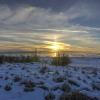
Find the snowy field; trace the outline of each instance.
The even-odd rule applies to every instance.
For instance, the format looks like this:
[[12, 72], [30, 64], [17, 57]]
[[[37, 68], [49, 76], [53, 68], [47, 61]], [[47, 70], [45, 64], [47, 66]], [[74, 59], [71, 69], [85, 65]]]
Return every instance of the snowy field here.
[[[7, 63], [3, 64], [0, 65], [0, 100], [68, 100], [63, 98], [66, 95], [76, 92], [81, 93], [88, 96], [89, 97], [93, 99], [86, 99], [89, 100], [100, 100], [100, 58], [84, 58], [80, 57], [82, 58], [72, 58], [72, 62], [69, 66], [61, 67], [63, 66], [56, 67], [58, 66], [53, 66], [48, 64], [38, 63], [21, 63], [11, 64]], [[47, 98], [50, 97], [50, 99]], [[79, 99], [78, 99], [76, 100], [81, 100]]]

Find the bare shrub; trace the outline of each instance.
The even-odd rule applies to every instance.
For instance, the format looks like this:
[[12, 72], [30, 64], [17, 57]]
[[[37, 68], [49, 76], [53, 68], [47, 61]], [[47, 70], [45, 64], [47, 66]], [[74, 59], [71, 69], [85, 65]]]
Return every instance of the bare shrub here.
[[35, 84], [35, 83], [30, 80], [31, 81], [26, 81], [24, 84], [24, 91], [26, 92], [30, 92], [34, 90]]
[[44, 74], [45, 73], [48, 71], [48, 67], [43, 67], [40, 69], [40, 73]]
[[69, 57], [65, 55], [60, 56], [59, 54], [57, 57], [53, 57], [52, 62], [51, 61], [52, 65], [61, 66], [65, 66], [71, 63], [71, 61]]
[[12, 89], [11, 85], [5, 85], [4, 89], [7, 91], [10, 91]]
[[19, 82], [21, 79], [21, 77], [17, 76], [15, 76], [13, 80], [15, 81], [13, 82]]
[[55, 95], [53, 93], [49, 93], [45, 96], [45, 100], [54, 100], [55, 99]]
[[69, 85], [64, 83], [61, 87], [61, 90], [65, 92], [70, 92], [71, 89]]
[[60, 97], [59, 100], [95, 100], [97, 99], [93, 99], [84, 94], [83, 94], [79, 92], [75, 92], [73, 93], [68, 95], [67, 93], [63, 93]]

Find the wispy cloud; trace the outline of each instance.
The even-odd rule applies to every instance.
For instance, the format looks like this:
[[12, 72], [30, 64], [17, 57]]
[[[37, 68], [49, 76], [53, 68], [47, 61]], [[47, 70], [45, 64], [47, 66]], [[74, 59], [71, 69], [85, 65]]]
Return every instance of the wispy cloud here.
[[[50, 6], [46, 7], [33, 5], [20, 4], [22, 5], [13, 7], [15, 9], [11, 9], [10, 4], [9, 5], [5, 4], [0, 4], [0, 49], [6, 47], [8, 42], [9, 48], [16, 48], [22, 48], [20, 49], [27, 47], [25, 48], [33, 48], [33, 46], [37, 45], [42, 46], [47, 44], [43, 42], [45, 41], [49, 41], [53, 42], [54, 40], [52, 37], [56, 36], [54, 35], [58, 36], [58, 37], [57, 41], [61, 43], [68, 44], [72, 46], [88, 48], [95, 48], [98, 50], [100, 50], [99, 44], [100, 42], [100, 27], [96, 27], [99, 26], [100, 26], [100, 24], [97, 23], [99, 13], [98, 12], [99, 10], [95, 8], [99, 8], [98, 6], [98, 2], [94, 4], [92, 3], [94, 2], [88, 2], [85, 0], [82, 2], [79, 0], [79, 1], [75, 3], [75, 2], [71, 5], [70, 6], [63, 4], [66, 9], [65, 10], [62, 5], [61, 9], [56, 10], [58, 9], [56, 9], [53, 11], [54, 6], [50, 8]], [[93, 20], [93, 24], [88, 24], [92, 22]], [[25, 47], [23, 47], [23, 43], [24, 45]], [[97, 26], [94, 25], [96, 24]], [[13, 45], [16, 44], [18, 45]]]

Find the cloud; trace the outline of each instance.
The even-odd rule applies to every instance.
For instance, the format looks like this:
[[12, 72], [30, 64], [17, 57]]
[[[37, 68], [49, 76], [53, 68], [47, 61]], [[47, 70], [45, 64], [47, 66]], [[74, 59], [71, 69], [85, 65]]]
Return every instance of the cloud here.
[[[14, 48], [19, 46], [19, 48], [24, 48], [23, 45], [23, 43], [26, 48], [29, 47], [30, 49], [32, 45], [47, 45], [43, 42], [46, 41], [54, 41], [54, 38], [51, 37], [57, 36], [58, 38], [58, 42], [60, 42], [68, 44], [74, 47], [74, 46], [96, 48], [99, 50], [100, 48], [98, 47], [100, 40], [100, 36], [99, 31], [100, 33], [100, 27], [94, 26], [91, 23], [90, 25], [92, 19], [93, 23], [97, 18], [98, 20], [98, 11], [95, 5], [98, 3], [96, 3], [93, 5], [92, 1], [91, 3], [84, 1], [83, 3], [79, 1], [75, 3], [76, 2], [72, 2], [71, 4], [68, 0], [68, 4], [66, 2], [67, 0], [66, 1], [64, 0], [65, 4], [59, 8], [56, 6], [55, 10], [53, 12], [54, 5], [48, 6], [39, 4], [37, 5], [30, 5], [30, 2], [33, 2], [33, 0], [29, 0], [29, 3], [29, 4], [23, 2], [23, 0], [22, 0], [20, 5], [16, 5], [12, 7], [15, 9], [11, 9], [12, 5], [7, 3], [7, 2], [0, 5], [0, 43], [5, 43], [5, 47], [7, 44], [7, 42], [10, 46], [12, 44], [11, 48], [14, 47]], [[17, 44], [15, 47], [14, 44]], [[57, 4], [59, 4], [60, 0]], [[70, 5], [69, 7], [68, 5], [70, 3]], [[57, 0], [54, 1], [57, 2]], [[62, 7], [64, 6], [65, 8]], [[89, 23], [84, 23], [87, 22]], [[100, 25], [99, 23], [98, 26]], [[93, 9], [93, 13], [92, 11]]]
[[[65, 9], [58, 12], [53, 12], [53, 9], [51, 9], [53, 5], [52, 5], [47, 9], [46, 10], [45, 5], [40, 4], [38, 3], [40, 6], [26, 5], [28, 6], [22, 5], [15, 7], [15, 9], [11, 9], [8, 5], [2, 5], [0, 6], [1, 10], [0, 11], [2, 14], [0, 19], [1, 19], [2, 24], [8, 28], [11, 27], [9, 28], [17, 29], [17, 28], [22, 30], [26, 29], [39, 28], [52, 28], [57, 27], [57, 28], [70, 26], [71, 25], [76, 24], [74, 25], [78, 24], [82, 26], [82, 23], [84, 26], [84, 23], [88, 20], [92, 21], [98, 18], [98, 16], [97, 16], [99, 13], [95, 6], [96, 4], [93, 5], [92, 2], [87, 2], [84, 0], [86, 2], [76, 1], [76, 3], [71, 3], [71, 6], [68, 7], [68, 5], [69, 1], [65, 2], [65, 0], [64, 0], [65, 4], [66, 4]], [[37, 3], [35, 0], [30, 0], [29, 3], [32, 2]], [[59, 0], [55, 0], [56, 4], [59, 4]], [[53, 1], [50, 2], [51, 1], [47, 0], [51, 3], [49, 4], [52, 4]], [[24, 3], [23, 0], [19, 2]], [[26, 0], [25, 5], [28, 1]], [[20, 3], [16, 1], [18, 4]], [[89, 25], [87, 22], [87, 26]], [[48, 6], [50, 5], [48, 4], [47, 4]], [[93, 9], [94, 11], [94, 12], [92, 11]], [[41, 5], [42, 5], [42, 9], [41, 6]], [[72, 0], [71, 2], [73, 2]], [[95, 7], [95, 11], [94, 9]]]

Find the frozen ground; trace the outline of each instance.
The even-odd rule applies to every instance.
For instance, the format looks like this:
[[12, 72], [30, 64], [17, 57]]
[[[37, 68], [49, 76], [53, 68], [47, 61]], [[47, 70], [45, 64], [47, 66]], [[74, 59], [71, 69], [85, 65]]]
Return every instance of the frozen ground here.
[[[1, 64], [0, 67], [0, 100], [54, 100], [60, 100], [61, 95], [62, 95], [65, 93], [69, 94], [77, 91], [82, 93], [92, 98], [96, 98], [93, 100], [100, 100], [100, 58], [73, 58], [72, 61], [73, 62], [71, 65], [64, 67], [58, 66], [60, 67], [52, 66], [47, 64], [37, 63], [26, 63], [8, 64], [9, 63]], [[45, 98], [49, 95], [47, 94], [52, 94], [52, 99], [47, 99]]]

